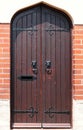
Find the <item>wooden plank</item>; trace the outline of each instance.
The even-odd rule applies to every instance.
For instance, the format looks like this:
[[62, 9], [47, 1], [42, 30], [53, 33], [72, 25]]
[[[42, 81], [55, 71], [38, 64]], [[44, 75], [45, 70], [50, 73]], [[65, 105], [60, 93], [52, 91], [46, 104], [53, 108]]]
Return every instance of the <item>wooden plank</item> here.
[[[18, 31], [17, 34], [17, 43], [16, 48], [17, 46], [16, 51], [16, 79], [17, 77], [16, 85], [16, 102], [17, 108], [15, 109], [21, 109], [22, 105], [21, 107], [22, 103], [21, 105], [22, 101], [21, 98], [22, 90], [21, 89], [22, 85], [21, 81], [17, 78], [19, 76], [23, 73], [21, 71], [22, 67], [21, 69], [22, 65], [21, 67], [22, 63], [21, 65], [22, 61], [21, 60], [22, 56], [22, 52], [21, 54], [22, 48], [22, 32]], [[22, 118], [21, 114], [17, 114], [17, 122], [22, 122]], [[17, 22], [17, 26], [21, 27], [22, 25], [22, 19], [21, 19]]]
[[[26, 39], [26, 31], [22, 31], [22, 46], [20, 47], [22, 47], [21, 51], [22, 55], [21, 60], [22, 60], [21, 67], [22, 65], [21, 70], [22, 74], [20, 75], [27, 75], [26, 70], [27, 69], [26, 62], [27, 55], [26, 54], [26, 50], [27, 52], [26, 47], [26, 42], [27, 44]], [[27, 95], [26, 91], [27, 87], [26, 85], [26, 81], [22, 81], [22, 87], [21, 85], [22, 93], [21, 97], [22, 103], [22, 110], [26, 110], [27, 108], [26, 99], [27, 101]], [[25, 15], [22, 19], [22, 27], [26, 27], [26, 17]], [[27, 119], [26, 114], [22, 114], [22, 122], [26, 122]]]
[[[66, 90], [65, 97], [67, 97], [66, 101], [64, 102], [68, 105], [65, 106], [67, 110], [68, 109], [70, 112], [71, 110], [71, 114], [68, 116], [67, 117], [67, 122], [70, 122], [71, 124], [72, 117], [72, 91], [71, 78], [71, 67], [72, 63], [70, 62], [72, 62], [71, 57], [71, 31], [70, 31], [66, 33], [65, 38], [65, 47], [66, 51], [65, 49], [66, 57], [66, 81], [67, 85]], [[66, 23], [66, 27], [69, 28], [69, 24], [67, 20]]]
[[[45, 99], [46, 98], [45, 102], [46, 106], [44, 111], [48, 110], [51, 106], [51, 92], [50, 94], [51, 90], [51, 75], [49, 75], [47, 71], [47, 66], [45, 71], [46, 77], [46, 90], [45, 91], [46, 95]], [[46, 50], [45, 51], [46, 55], [45, 60], [46, 58], [45, 62], [50, 61], [51, 61], [51, 56], [50, 55], [51, 49], [50, 51], [51, 47], [50, 49], [51, 44], [50, 46], [51, 43], [50, 38], [51, 37], [49, 33], [50, 32], [45, 31], [46, 35], [45, 33], [46, 37], [45, 38]], [[46, 18], [45, 20], [46, 24], [46, 28], [49, 28], [50, 24], [50, 14], [47, 12], [44, 14]], [[46, 118], [46, 121], [44, 122], [51, 122], [51, 119], [50, 119], [48, 114], [45, 114]], [[46, 12], [46, 9], [45, 10]]]
[[[51, 82], [50, 89], [50, 93], [51, 97], [50, 95], [51, 101], [51, 103], [50, 103], [54, 110], [55, 112], [56, 110], [56, 104], [57, 102], [56, 97], [57, 99], [56, 94], [57, 96], [56, 89], [56, 41], [55, 37], [56, 35], [56, 31], [52, 31], [52, 36], [50, 38], [50, 42], [51, 46], [50, 44], [50, 49], [51, 53], [50, 51], [51, 55], [50, 53], [51, 59], [51, 66], [52, 72], [50, 76], [51, 76]], [[55, 15], [51, 15], [53, 14], [51, 13], [50, 21], [53, 29], [55, 28], [55, 21], [56, 23], [55, 19]], [[51, 119], [51, 123], [55, 123], [57, 118], [56, 117], [55, 113]]]
[[[66, 62], [65, 57], [66, 56], [65, 51], [65, 36], [66, 32], [64, 31], [59, 32], [61, 33], [61, 100], [60, 98], [61, 102], [61, 111], [67, 111], [65, 108], [66, 104], [67, 105], [65, 101], [66, 99], [67, 101], [67, 97], [65, 97], [65, 93], [67, 93], [65, 90], [67, 86], [66, 83], [66, 77], [67, 75], [65, 70], [66, 66]], [[65, 24], [65, 20], [61, 15], [60, 20], [61, 18], [60, 27], [61, 28], [63, 28], [65, 30], [66, 29]], [[61, 118], [61, 123], [65, 123], [67, 121], [67, 117], [66, 119], [67, 115], [65, 114], [64, 116], [62, 113]]]
[[[30, 75], [32, 74], [32, 70], [31, 66], [32, 60], [32, 53], [31, 55], [32, 49], [32, 39], [30, 34], [29, 33], [28, 31], [27, 33], [27, 74]], [[27, 82], [27, 109], [31, 109], [29, 108], [32, 107], [32, 82], [30, 81], [31, 82]], [[33, 13], [27, 15], [27, 27], [31, 27], [32, 25], [32, 14]], [[32, 117], [31, 119], [27, 113], [27, 122], [31, 123], [32, 121]]]
[[46, 117], [44, 113], [44, 112], [46, 108], [46, 73], [45, 69], [46, 55], [46, 39], [45, 41], [46, 35], [45, 31], [46, 25], [45, 21], [46, 17], [44, 13], [44, 9], [42, 7], [42, 47], [41, 45], [42, 49], [42, 53], [41, 51], [42, 55], [42, 95], [43, 93], [42, 98], [42, 112], [43, 116], [42, 123], [45, 122], [46, 122]]
[[36, 103], [36, 108], [38, 109], [38, 113], [36, 118], [36, 122], [39, 123], [43, 122], [42, 121], [42, 68], [41, 61], [42, 63], [41, 58], [41, 50], [42, 52], [41, 48], [42, 44], [41, 33], [41, 8], [39, 7], [37, 11], [36, 19], [36, 23], [37, 25], [36, 26], [38, 31], [36, 33], [36, 54], [37, 66], [38, 72], [36, 76], [37, 76], [36, 91], [36, 95], [37, 93], [36, 98], [37, 98]]
[[12, 38], [11, 41], [12, 39], [11, 53], [11, 122], [13, 122], [17, 120], [17, 116], [13, 113], [13, 109], [17, 107], [16, 100], [16, 90], [17, 92], [16, 87], [17, 76], [16, 73], [16, 46], [17, 44], [15, 40], [17, 35], [17, 32], [12, 32], [11, 36], [12, 34]]
[[[61, 44], [60, 31], [56, 31], [56, 93], [57, 91], [56, 98], [57, 102], [56, 106], [56, 110], [59, 111], [61, 111], [61, 67], [60, 69], [61, 65]], [[59, 28], [60, 28], [60, 17], [58, 13], [56, 13], [56, 29]], [[61, 123], [61, 115], [59, 114], [60, 115], [56, 115], [57, 121], [57, 123]]]

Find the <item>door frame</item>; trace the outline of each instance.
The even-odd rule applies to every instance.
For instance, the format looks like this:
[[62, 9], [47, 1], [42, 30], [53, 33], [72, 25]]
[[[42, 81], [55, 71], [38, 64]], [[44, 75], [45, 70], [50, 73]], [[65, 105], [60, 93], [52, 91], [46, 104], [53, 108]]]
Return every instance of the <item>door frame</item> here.
[[[13, 101], [14, 98], [13, 95], [12, 80], [13, 80], [12, 77], [13, 73], [12, 75], [12, 70], [13, 66], [12, 68], [12, 63], [13, 57], [12, 59], [13, 55], [12, 57], [12, 51], [14, 51], [12, 47], [12, 24], [14, 20], [14, 18], [18, 15], [23, 11], [25, 11], [32, 8], [40, 5], [45, 5], [43, 6], [49, 7], [53, 10], [56, 10], [64, 14], [65, 14], [68, 19], [71, 26], [71, 40], [70, 38], [71, 42], [70, 45], [71, 43], [71, 53], [70, 51], [71, 55], [71, 60], [70, 58], [71, 62], [71, 87], [72, 85], [72, 32], [73, 24], [73, 20], [70, 14], [66, 11], [62, 9], [49, 4], [45, 2], [40, 2], [38, 3], [37, 3], [28, 7], [18, 10], [13, 16], [11, 20], [10, 31], [10, 44], [11, 42], [10, 49], [10, 62], [11, 60], [10, 66], [11, 70], [10, 71], [10, 78], [11, 76], [10, 85], [10, 127], [13, 128], [14, 128], [14, 126], [12, 126], [12, 115]], [[32, 124], [30, 125], [26, 124], [25, 123], [23, 127], [21, 124], [22, 123], [18, 123], [16, 127], [15, 125], [15, 128], [28, 128], [35, 128], [35, 123], [33, 123]], [[64, 128], [64, 124], [60, 126], [59, 127], [57, 123], [56, 129], [57, 128]], [[71, 107], [71, 126], [72, 128], [72, 105]], [[38, 127], [36, 128], [40, 128], [40, 123], [36, 124]], [[47, 128], [52, 128], [54, 127], [50, 127], [50, 124], [49, 125], [48, 123]], [[73, 101], [72, 100], [72, 95], [71, 97], [71, 105]], [[65, 128], [70, 128], [70, 126], [66, 125], [68, 126]], [[45, 126], [44, 128], [46, 128], [46, 122], [45, 124], [44, 122]], [[32, 125], [33, 124], [34, 125], [32, 127], [30, 126]], [[70, 93], [72, 94], [72, 92]]]

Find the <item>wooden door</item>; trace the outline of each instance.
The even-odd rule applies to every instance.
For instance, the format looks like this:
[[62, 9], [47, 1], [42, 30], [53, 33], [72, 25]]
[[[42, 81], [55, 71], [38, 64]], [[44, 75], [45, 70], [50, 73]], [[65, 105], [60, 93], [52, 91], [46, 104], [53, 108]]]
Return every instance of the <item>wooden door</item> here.
[[11, 26], [11, 123], [12, 127], [19, 128], [19, 127], [24, 128], [37, 128], [51, 128], [68, 127], [68, 129], [71, 125], [71, 32], [71, 28], [69, 19], [62, 13], [40, 4], [36, 7], [31, 8], [27, 10], [25, 10], [21, 13], [17, 14], [13, 19]]
[[43, 127], [63, 127], [65, 126], [70, 127], [71, 117], [71, 46], [70, 31], [70, 26], [67, 19], [61, 14], [58, 12], [52, 11], [54, 10], [47, 9], [44, 7], [43, 6], [42, 13], [42, 68], [43, 76], [42, 74], [43, 80], [42, 79], [43, 97]]

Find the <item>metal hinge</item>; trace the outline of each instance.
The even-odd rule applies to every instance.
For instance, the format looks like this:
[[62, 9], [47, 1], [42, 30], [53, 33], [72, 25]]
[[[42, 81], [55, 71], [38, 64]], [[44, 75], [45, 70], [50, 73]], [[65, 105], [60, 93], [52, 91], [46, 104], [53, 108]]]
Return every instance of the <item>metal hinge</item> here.
[[44, 113], [49, 115], [50, 118], [54, 117], [54, 114], [70, 114], [70, 111], [53, 111], [53, 107], [51, 107], [46, 111], [44, 111]]
[[34, 117], [34, 114], [38, 114], [38, 111], [36, 110], [32, 107], [31, 107], [27, 110], [13, 110], [13, 112], [18, 113], [29, 113], [29, 117], [32, 118]]

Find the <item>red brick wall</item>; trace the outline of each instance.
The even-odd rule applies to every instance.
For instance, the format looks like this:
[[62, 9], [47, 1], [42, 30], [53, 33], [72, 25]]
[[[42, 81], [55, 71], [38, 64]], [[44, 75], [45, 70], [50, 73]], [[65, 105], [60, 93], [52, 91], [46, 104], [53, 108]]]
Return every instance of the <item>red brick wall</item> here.
[[6, 99], [10, 98], [10, 25], [8, 24], [0, 24], [0, 99]]
[[[73, 95], [74, 99], [78, 100], [82, 100], [83, 98], [83, 25], [75, 25], [73, 29], [72, 38], [72, 60], [73, 58], [72, 63], [73, 73], [72, 78], [73, 76], [72, 80], [73, 84], [72, 85], [73, 91]], [[0, 24], [0, 99], [9, 99], [10, 97], [10, 24]]]
[[74, 99], [78, 99], [79, 100], [83, 99], [83, 25], [75, 25], [73, 31], [73, 47], [72, 45], [73, 50], [72, 48], [73, 54], [73, 59], [72, 57], [73, 61], [72, 60], [73, 63], [73, 93]]

